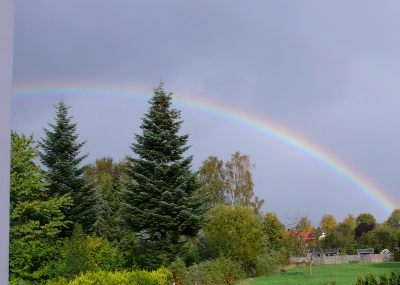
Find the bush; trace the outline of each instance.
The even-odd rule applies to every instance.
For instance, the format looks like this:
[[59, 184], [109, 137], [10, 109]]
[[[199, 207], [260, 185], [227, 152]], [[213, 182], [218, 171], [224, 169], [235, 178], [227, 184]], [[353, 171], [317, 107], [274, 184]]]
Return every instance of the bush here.
[[176, 285], [181, 285], [188, 284], [188, 272], [185, 263], [178, 257], [177, 257], [174, 262], [172, 262], [168, 268], [172, 273], [174, 278], [175, 282]]
[[369, 274], [363, 279], [362, 277], [358, 277], [356, 285], [391, 285], [400, 284], [400, 274], [398, 275], [394, 272], [392, 272], [389, 278], [388, 276], [387, 278], [386, 274], [381, 274], [378, 282], [373, 274]]
[[149, 272], [149, 271], [138, 270], [130, 272], [125, 271], [117, 272], [109, 272], [105, 271], [89, 272], [82, 274], [73, 280], [67, 283], [67, 281], [65, 278], [61, 278], [58, 280], [49, 280], [45, 285], [90, 285], [94, 284], [99, 285], [129, 285], [133, 284], [148, 285], [163, 285], [172, 284], [173, 277], [171, 272], [162, 267], [157, 270]]
[[60, 276], [66, 277], [68, 279], [72, 279], [81, 273], [84, 273], [88, 271], [92, 271], [95, 269], [93, 261], [90, 256], [89, 242], [87, 238], [83, 233], [82, 226], [79, 224], [75, 224], [75, 225], [71, 239], [66, 239], [62, 251], [62, 257], [64, 262], [60, 266]]
[[394, 254], [394, 261], [400, 261], [400, 251], [395, 251]]
[[220, 285], [225, 284], [229, 285], [234, 283], [245, 276], [243, 271], [240, 266], [240, 264], [229, 259], [224, 257], [221, 257], [214, 260], [203, 262], [197, 265], [189, 266], [189, 284]]
[[89, 256], [91, 260], [90, 262], [94, 264], [94, 268], [106, 271], [114, 271], [121, 270], [125, 261], [122, 255], [117, 248], [113, 247], [106, 238], [92, 237], [87, 237], [88, 241]]
[[239, 205], [230, 206], [228, 205], [217, 205], [209, 212], [212, 218], [210, 222], [204, 227], [204, 231], [209, 249], [216, 256], [222, 255], [238, 262], [247, 273], [255, 271], [255, 258], [264, 252], [264, 236], [262, 230], [262, 225], [260, 217], [254, 213], [252, 208]]
[[289, 264], [289, 260], [286, 255], [286, 252], [282, 249], [279, 251], [272, 251], [267, 254], [257, 256], [255, 269], [252, 275], [255, 276], [259, 276], [272, 273], [277, 273], [281, 271], [282, 266], [287, 265]]

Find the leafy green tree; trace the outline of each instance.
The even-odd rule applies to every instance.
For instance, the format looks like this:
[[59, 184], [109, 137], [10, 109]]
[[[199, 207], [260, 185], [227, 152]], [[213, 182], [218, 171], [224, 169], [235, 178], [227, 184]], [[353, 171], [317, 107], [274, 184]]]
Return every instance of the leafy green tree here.
[[320, 226], [326, 234], [327, 233], [333, 232], [331, 231], [338, 226], [338, 223], [336, 221], [335, 217], [331, 214], [327, 214], [322, 217], [320, 222]]
[[324, 248], [337, 248], [337, 247], [341, 248], [342, 252], [345, 252], [349, 254], [356, 254], [357, 244], [354, 238], [354, 230], [348, 224], [341, 223], [336, 227], [328, 234], [324, 238], [319, 241], [319, 247]]
[[250, 163], [250, 156], [240, 154], [240, 152], [236, 152], [231, 156], [231, 160], [226, 162], [225, 164], [215, 156], [211, 156], [204, 161], [199, 171], [199, 179], [203, 184], [200, 193], [204, 193], [208, 194], [208, 200], [207, 205], [210, 206], [221, 203], [229, 205], [242, 205], [252, 207], [256, 213], [259, 213], [264, 201], [263, 199], [260, 200], [256, 195], [255, 198], [253, 189], [254, 185], [252, 177], [252, 170], [255, 166]]
[[54, 277], [54, 271], [59, 255], [60, 242], [57, 239], [57, 234], [68, 224], [61, 210], [66, 208], [72, 203], [68, 193], [59, 197], [47, 197], [45, 190], [48, 184], [44, 182], [46, 176], [34, 162], [38, 155], [37, 146], [32, 136], [28, 137], [12, 132], [11, 137], [10, 193], [10, 243], [9, 266], [11, 278], [21, 278], [35, 282], [43, 281], [50, 277]]
[[171, 108], [172, 100], [172, 93], [165, 93], [162, 81], [159, 86], [154, 89], [154, 93], [149, 101], [150, 105], [149, 112], [143, 116], [141, 128], [144, 134], [135, 134], [136, 142], [131, 145], [132, 150], [138, 158], [129, 158], [131, 165], [127, 166], [126, 171], [132, 182], [127, 183], [127, 189], [124, 201], [124, 213], [123, 218], [127, 226], [132, 230], [141, 233], [143, 238], [153, 249], [152, 258], [158, 254], [159, 258], [154, 265], [172, 262], [180, 251], [186, 237], [195, 236], [205, 223], [203, 204], [206, 197], [195, 195], [201, 186], [195, 174], [191, 170], [192, 155], [184, 159], [183, 153], [189, 149], [187, 145], [188, 135], [178, 135], [182, 122], [180, 118], [180, 111]]
[[355, 229], [356, 225], [355, 217], [351, 214], [347, 214], [349, 215], [345, 217], [342, 223], [348, 226], [353, 230]]
[[308, 217], [308, 215], [303, 216], [298, 213], [296, 216], [292, 217], [286, 217], [290, 220], [290, 224], [289, 225], [291, 229], [295, 230], [300, 232], [313, 231], [314, 228], [311, 221]]
[[358, 215], [356, 219], [355, 218], [356, 224], [356, 226], [360, 225], [362, 223], [368, 224], [369, 225], [377, 223], [375, 218], [372, 214], [368, 213], [363, 213], [359, 215]]
[[219, 159], [215, 156], [211, 156], [204, 160], [198, 174], [199, 179], [202, 183], [202, 187], [200, 188], [199, 192], [203, 194], [207, 194], [206, 207], [210, 207], [217, 204], [221, 204], [225, 202], [225, 191], [226, 187], [225, 178], [225, 170], [223, 161]]
[[256, 196], [253, 202], [254, 193], [253, 188], [254, 184], [252, 178], [252, 174], [251, 170], [256, 166], [250, 163], [250, 159], [249, 155], [241, 155], [238, 151], [231, 155], [231, 161], [226, 162], [225, 166], [226, 170], [227, 192], [227, 203], [230, 204], [235, 205], [239, 204], [252, 207], [256, 212], [259, 212], [265, 200], [260, 200]]
[[279, 250], [284, 246], [285, 238], [285, 227], [279, 220], [276, 214], [271, 212], [267, 212], [263, 217], [262, 224], [263, 233], [264, 233], [267, 244], [267, 248], [270, 249], [275, 250]]
[[357, 241], [360, 241], [365, 234], [371, 231], [375, 228], [375, 224], [360, 223], [355, 229], [355, 237]]
[[242, 265], [246, 272], [250, 272], [255, 269], [257, 257], [265, 253], [263, 228], [260, 216], [256, 214], [252, 208], [240, 205], [217, 205], [208, 212], [212, 220], [204, 227], [204, 231], [208, 246], [215, 256], [223, 255], [238, 262]]
[[400, 209], [394, 209], [391, 214], [387, 221], [385, 221], [385, 224], [389, 225], [400, 224]]
[[[56, 113], [55, 124], [49, 124], [52, 130], [44, 129], [46, 138], [42, 138], [41, 145], [42, 151], [40, 154], [40, 160], [47, 169], [47, 173], [46, 180], [49, 185], [47, 191], [48, 196], [56, 198], [64, 196], [66, 194], [70, 194], [73, 203], [70, 209], [63, 209], [63, 213], [68, 221], [81, 224], [85, 233], [89, 233], [93, 231], [97, 216], [98, 196], [92, 184], [86, 184], [84, 173], [87, 166], [79, 166], [88, 155], [79, 156], [80, 150], [84, 143], [77, 143], [78, 136], [76, 133], [76, 123], [71, 123], [71, 117], [68, 117], [68, 108], [62, 98], [56, 107]], [[72, 232], [72, 222], [70, 227], [62, 231], [62, 236], [69, 236]]]
[[391, 250], [395, 250], [398, 241], [400, 236], [399, 230], [394, 228], [390, 225], [385, 224], [383, 225], [376, 225], [373, 230], [370, 231], [361, 236], [359, 242], [362, 247], [368, 247], [373, 248], [378, 251], [379, 250], [387, 249]]

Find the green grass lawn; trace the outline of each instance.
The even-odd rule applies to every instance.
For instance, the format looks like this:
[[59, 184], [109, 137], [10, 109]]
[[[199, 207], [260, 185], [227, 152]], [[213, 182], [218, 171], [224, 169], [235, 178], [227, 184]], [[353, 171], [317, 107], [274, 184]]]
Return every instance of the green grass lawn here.
[[331, 284], [332, 280], [335, 280], [337, 285], [352, 285], [356, 284], [358, 276], [365, 277], [367, 274], [372, 273], [379, 278], [379, 274], [386, 273], [388, 277], [392, 271], [400, 272], [400, 262], [385, 262], [383, 263], [354, 263], [344, 264], [322, 265], [313, 266], [312, 277], [308, 276], [309, 268], [308, 266], [297, 266], [289, 269], [279, 274], [274, 274], [260, 277], [250, 280], [250, 285], [273, 284], [277, 284], [288, 285], [292, 284], [301, 285], [308, 285]]

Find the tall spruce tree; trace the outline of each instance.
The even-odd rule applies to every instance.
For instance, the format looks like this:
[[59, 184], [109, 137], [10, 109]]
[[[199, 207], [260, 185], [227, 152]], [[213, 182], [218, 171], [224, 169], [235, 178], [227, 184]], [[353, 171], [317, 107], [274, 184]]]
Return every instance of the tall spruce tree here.
[[142, 234], [142, 245], [144, 238], [148, 245], [142, 248], [150, 248], [154, 252], [150, 255], [158, 265], [170, 262], [179, 253], [185, 237], [195, 236], [202, 227], [205, 222], [204, 214], [205, 210], [201, 207], [205, 197], [194, 194], [201, 186], [191, 168], [192, 156], [184, 158], [183, 154], [190, 146], [186, 146], [189, 135], [178, 135], [182, 122], [180, 118], [180, 111], [171, 108], [172, 100], [172, 93], [165, 93], [162, 82], [154, 90], [153, 96], [149, 101], [150, 107], [148, 113], [143, 116], [141, 128], [144, 131], [142, 135], [135, 134], [136, 142], [131, 145], [132, 150], [139, 158], [130, 158], [132, 164], [126, 168], [127, 174], [132, 178], [132, 182], [128, 184], [125, 196], [125, 212], [123, 217], [127, 226], [133, 230]]
[[62, 236], [71, 236], [73, 228], [73, 224], [78, 223], [81, 225], [85, 233], [91, 233], [97, 218], [98, 196], [95, 189], [92, 184], [87, 184], [84, 178], [84, 173], [87, 166], [80, 166], [81, 163], [88, 155], [79, 156], [81, 147], [86, 143], [77, 143], [78, 135], [76, 132], [77, 123], [71, 123], [72, 117], [68, 117], [68, 108], [62, 98], [58, 104], [54, 106], [56, 110], [55, 124], [49, 124], [52, 130], [44, 129], [45, 135], [40, 144], [43, 151], [40, 154], [41, 163], [47, 168], [48, 196], [57, 198], [69, 193], [72, 199], [72, 206], [63, 212], [66, 219], [72, 222], [70, 227], [62, 232]]

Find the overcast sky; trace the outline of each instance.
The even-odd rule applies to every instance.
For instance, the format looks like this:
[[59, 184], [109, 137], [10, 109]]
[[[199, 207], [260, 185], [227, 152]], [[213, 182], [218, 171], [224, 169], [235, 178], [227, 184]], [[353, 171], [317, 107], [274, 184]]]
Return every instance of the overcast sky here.
[[182, 134], [188, 133], [191, 146], [186, 155], [194, 155], [193, 170], [197, 170], [208, 156], [214, 155], [225, 161], [236, 151], [249, 155], [257, 167], [253, 171], [256, 195], [266, 200], [262, 211], [276, 212], [283, 223], [288, 224], [287, 216], [307, 215], [316, 226], [324, 214], [333, 214], [339, 222], [348, 214], [372, 213], [380, 223], [388, 218], [388, 213], [352, 183], [300, 151], [234, 122], [178, 102], [214, 102], [217, 109], [233, 108], [243, 118], [257, 116], [260, 122], [273, 122], [290, 133], [294, 133], [318, 146], [377, 185], [381, 196], [392, 197], [392, 205], [400, 205], [400, 148], [400, 92], [400, 3], [396, 1], [123, 1], [17, 1], [15, 5], [15, 23], [12, 128], [19, 133], [32, 134], [38, 139], [43, 136], [43, 128], [54, 121], [54, 106], [63, 95], [78, 126], [79, 141], [87, 140], [83, 153], [90, 152], [87, 164], [105, 156], [112, 156], [117, 162], [127, 154], [134, 155], [128, 147], [134, 140], [134, 133], [140, 133], [140, 119], [149, 107], [146, 99], [151, 96], [153, 87], [163, 80], [166, 91], [174, 92], [176, 100], [175, 108], [182, 110]]

